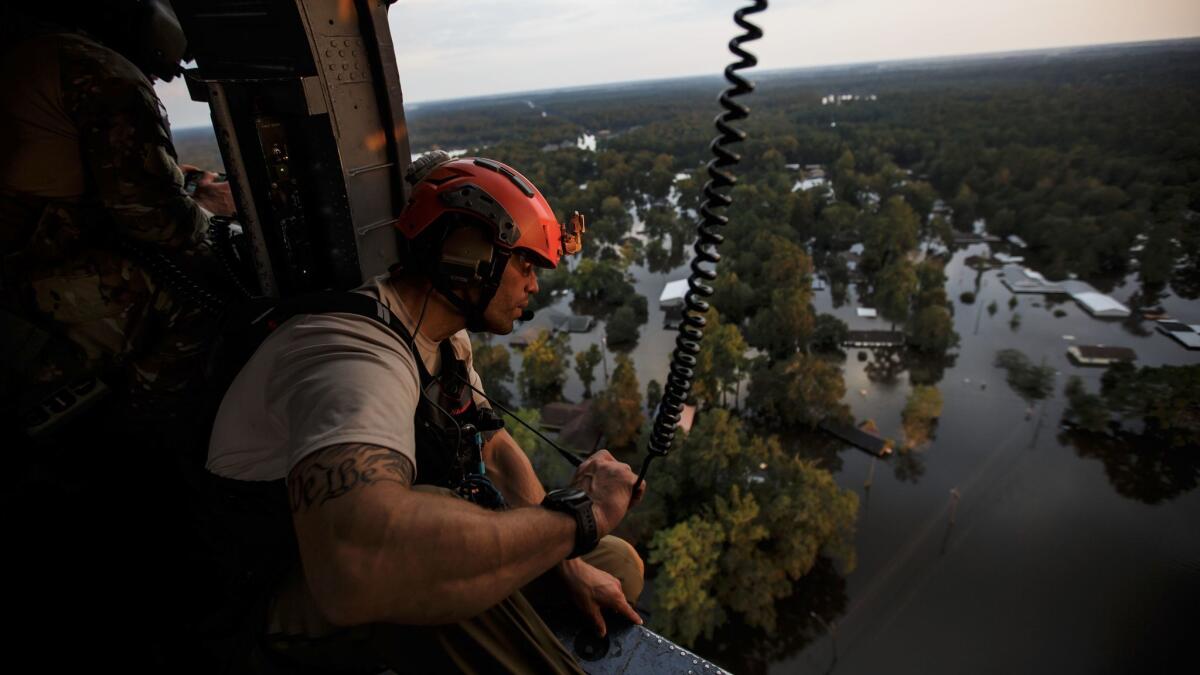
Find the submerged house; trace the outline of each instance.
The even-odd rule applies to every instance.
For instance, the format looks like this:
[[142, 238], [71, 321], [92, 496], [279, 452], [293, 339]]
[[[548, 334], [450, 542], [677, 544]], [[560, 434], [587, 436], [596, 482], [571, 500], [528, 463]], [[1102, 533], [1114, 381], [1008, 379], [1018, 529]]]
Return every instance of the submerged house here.
[[1068, 347], [1067, 352], [1070, 359], [1077, 364], [1089, 366], [1106, 366], [1120, 362], [1131, 362], [1136, 360], [1136, 353], [1132, 349], [1125, 347], [1079, 345]]

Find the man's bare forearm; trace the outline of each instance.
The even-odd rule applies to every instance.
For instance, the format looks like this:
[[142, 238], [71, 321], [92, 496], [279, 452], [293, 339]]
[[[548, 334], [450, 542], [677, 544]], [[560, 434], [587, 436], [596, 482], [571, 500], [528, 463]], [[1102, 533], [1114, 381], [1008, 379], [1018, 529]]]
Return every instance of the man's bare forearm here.
[[540, 504], [546, 494], [527, 456], [506, 429], [499, 429], [484, 446], [484, 457], [489, 477], [504, 495], [509, 504], [515, 506], [531, 506]]
[[305, 459], [289, 474], [289, 488], [305, 574], [318, 606], [336, 623], [350, 625], [379, 621], [416, 624], [446, 623], [472, 616], [494, 605], [567, 556], [574, 543], [575, 524], [569, 516], [537, 508], [523, 508], [501, 513], [487, 511], [460, 499], [411, 489], [412, 467], [408, 459], [392, 450], [360, 445], [329, 447]]

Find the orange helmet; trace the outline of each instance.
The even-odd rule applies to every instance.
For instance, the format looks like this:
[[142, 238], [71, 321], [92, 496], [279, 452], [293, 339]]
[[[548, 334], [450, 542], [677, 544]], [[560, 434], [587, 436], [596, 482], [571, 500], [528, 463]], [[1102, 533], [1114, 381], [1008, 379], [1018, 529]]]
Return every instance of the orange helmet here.
[[577, 253], [580, 249], [584, 223], [583, 217], [576, 212], [565, 227], [558, 222], [549, 204], [534, 185], [511, 167], [492, 159], [469, 157], [450, 159], [446, 153], [436, 152], [425, 155], [412, 164], [406, 178], [412, 185], [410, 196], [396, 226], [407, 239], [414, 240], [448, 211], [469, 214], [489, 225], [494, 232], [493, 246], [508, 252], [520, 251], [541, 267], [556, 268], [561, 256]]

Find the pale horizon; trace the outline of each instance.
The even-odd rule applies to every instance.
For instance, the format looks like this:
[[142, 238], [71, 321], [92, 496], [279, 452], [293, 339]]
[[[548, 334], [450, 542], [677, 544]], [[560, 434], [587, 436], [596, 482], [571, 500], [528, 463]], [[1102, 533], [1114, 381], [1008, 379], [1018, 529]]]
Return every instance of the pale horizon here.
[[[561, 0], [478, 0], [469, 3], [426, 0], [399, 0], [388, 13], [405, 102], [412, 105], [552, 90], [718, 75], [731, 59], [726, 43], [740, 31], [731, 20], [733, 10], [747, 3], [727, 0], [609, 0], [598, 5]], [[747, 47], [758, 56], [760, 72], [783, 71], [934, 59], [971, 58], [997, 54], [1200, 38], [1200, 2], [1189, 0], [1148, 0], [1136, 6], [1122, 0], [966, 0], [948, 5], [940, 0], [909, 0], [899, 3], [876, 0], [797, 0], [791, 3], [775, 2], [766, 12], [749, 17], [763, 28], [766, 36]], [[207, 106], [192, 102], [179, 78], [156, 87], [176, 129], [210, 125]]]

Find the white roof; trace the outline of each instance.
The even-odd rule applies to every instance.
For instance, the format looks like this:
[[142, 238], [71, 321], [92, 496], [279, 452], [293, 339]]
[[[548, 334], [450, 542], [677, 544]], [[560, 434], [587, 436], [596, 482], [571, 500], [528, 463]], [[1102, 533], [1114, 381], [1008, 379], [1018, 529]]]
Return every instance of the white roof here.
[[796, 182], [792, 188], [792, 192], [809, 190], [827, 184], [827, 179], [818, 177], [816, 178], [808, 178]]
[[1014, 256], [1002, 252], [998, 252], [993, 255], [993, 258], [1002, 263], [1007, 264], [1024, 262], [1024, 256]]
[[1023, 268], [1022, 271], [1027, 278], [1043, 283], [1047, 283], [1046, 278], [1040, 273], [1030, 268]]
[[682, 303], [685, 295], [689, 289], [687, 279], [682, 279], [668, 282], [661, 293], [659, 300], [660, 305], [665, 306], [671, 306]]
[[872, 308], [858, 307], [856, 311], [858, 317], [867, 318], [875, 318], [878, 314], [876, 309]]
[[1127, 316], [1131, 313], [1127, 307], [1109, 296], [1096, 292], [1083, 292], [1074, 294], [1072, 297], [1089, 311], [1094, 314], [1108, 316]]
[[1200, 349], [1200, 333], [1194, 332], [1171, 332], [1169, 335], [1190, 349]]
[[1017, 235], [1013, 234], [1007, 237], [1007, 240], [1011, 243], [1015, 245], [1023, 248], [1027, 247], [1026, 242], [1021, 238]]

